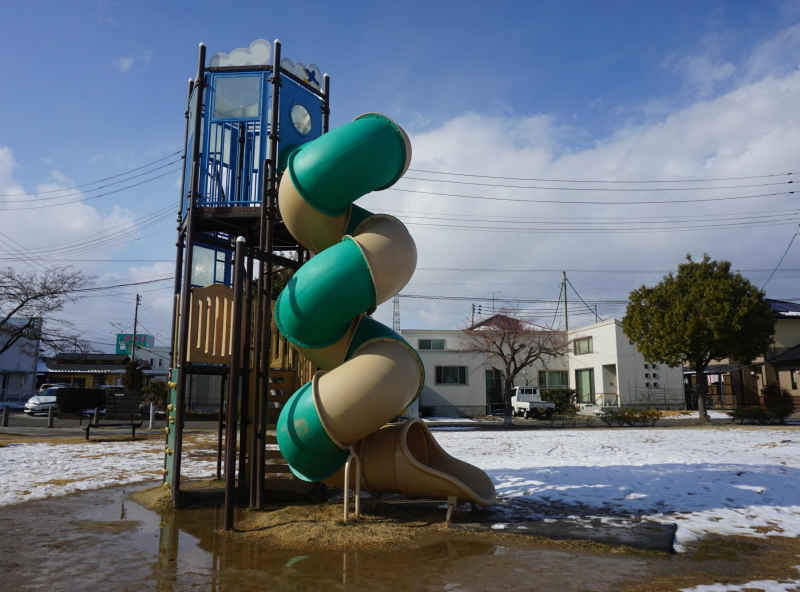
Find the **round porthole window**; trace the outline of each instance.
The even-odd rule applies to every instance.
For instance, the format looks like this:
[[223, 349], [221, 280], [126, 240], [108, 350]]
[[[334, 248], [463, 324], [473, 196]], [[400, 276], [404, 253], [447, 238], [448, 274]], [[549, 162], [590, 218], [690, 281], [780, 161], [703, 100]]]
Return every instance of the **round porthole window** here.
[[312, 123], [310, 114], [305, 107], [299, 104], [294, 104], [291, 109], [291, 120], [294, 127], [301, 135], [306, 135], [312, 130]]

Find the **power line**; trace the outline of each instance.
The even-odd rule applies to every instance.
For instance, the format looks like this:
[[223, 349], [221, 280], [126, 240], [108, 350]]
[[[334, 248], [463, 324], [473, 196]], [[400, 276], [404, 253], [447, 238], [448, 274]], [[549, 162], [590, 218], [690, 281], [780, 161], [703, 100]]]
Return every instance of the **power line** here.
[[[565, 278], [567, 282], [584, 305], [588, 309], [590, 313], [592, 313], [596, 314], [596, 311], [593, 311], [580, 295], [574, 287], [568, 278], [565, 275]], [[599, 320], [603, 320], [601, 317]]]
[[136, 168], [111, 176], [88, 183], [66, 188], [30, 193], [6, 194], [0, 194], [0, 197], [8, 197], [31, 196], [40, 195], [76, 189], [103, 182], [111, 179], [120, 177], [136, 171], [145, 168], [179, 154], [183, 150], [179, 150], [166, 156]]
[[706, 198], [683, 200], [658, 200], [614, 201], [567, 200], [533, 199], [507, 198], [479, 196], [403, 189], [393, 187], [388, 190], [393, 191], [423, 195], [429, 195], [470, 199], [527, 203], [581, 204], [602, 205], [637, 205], [712, 202], [760, 198], [794, 194], [794, 191], [759, 194], [755, 195]]
[[648, 180], [587, 180], [565, 179], [531, 178], [498, 176], [425, 170], [410, 168], [409, 171], [421, 173], [480, 178], [511, 180], [523, 181], [544, 182], [583, 183], [629, 184], [648, 183], [675, 183], [698, 182], [710, 182], [769, 178], [799, 174], [800, 172], [794, 172], [748, 176], [698, 179]]
[[788, 253], [797, 235], [800, 231], [800, 227], [793, 235], [786, 249], [775, 268], [772, 272], [767, 280], [762, 287], [763, 291], [772, 278], [775, 272], [777, 271], [785, 257]]
[[[132, 185], [96, 195], [83, 199], [67, 202], [55, 204], [17, 208], [10, 208], [0, 209], [2, 212], [17, 211], [57, 207], [89, 201], [120, 192], [145, 184], [163, 177], [172, 173], [180, 171], [182, 167], [177, 167], [162, 174], [145, 180]], [[5, 204], [18, 203], [26, 203], [21, 201], [19, 202], [1, 202]]]
[[[565, 271], [569, 273], [620, 273], [624, 274], [635, 273], [640, 273], [651, 274], [675, 272], [677, 270], [661, 270], [657, 269], [651, 270], [625, 270], [571, 269], [564, 270], [546, 269], [513, 269], [491, 268], [438, 268], [432, 267], [424, 268], [420, 267], [415, 271], [434, 272], [468, 272], [505, 273], [561, 273]], [[736, 272], [745, 273], [770, 272], [773, 269], [737, 269]], [[800, 272], [800, 269], [793, 269], [785, 268], [779, 271], [786, 272]]]
[[576, 187], [541, 186], [497, 184], [462, 181], [456, 181], [437, 179], [428, 179], [404, 176], [401, 180], [408, 181], [419, 181], [485, 187], [516, 189], [528, 189], [554, 191], [619, 192], [662, 192], [685, 191], [703, 191], [760, 187], [793, 184], [792, 180], [780, 182], [732, 185], [711, 187], [669, 187], [647, 188], [616, 188], [612, 187], [604, 188]]
[[[182, 159], [177, 159], [161, 166], [127, 178], [103, 185], [99, 186], [95, 188], [68, 194], [41, 198], [34, 198], [22, 201], [18, 200], [10, 200], [0, 201], [0, 203], [6, 204], [35, 202], [56, 200], [77, 195], [81, 195], [123, 183], [136, 178], [147, 175], [172, 165], [180, 161]], [[68, 191], [70, 189], [61, 189], [57, 190], [52, 190], [44, 193], [48, 193]]]

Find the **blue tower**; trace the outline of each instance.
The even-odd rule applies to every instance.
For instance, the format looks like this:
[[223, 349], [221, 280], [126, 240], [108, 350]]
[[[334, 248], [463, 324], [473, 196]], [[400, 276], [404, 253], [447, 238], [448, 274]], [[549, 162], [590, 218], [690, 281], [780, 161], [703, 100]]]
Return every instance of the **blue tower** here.
[[[236, 467], [236, 443], [229, 441], [226, 450], [226, 524], [232, 520], [234, 472], [241, 488], [249, 482], [251, 505], [263, 507], [266, 429], [268, 403], [272, 313], [270, 308], [272, 276], [275, 269], [298, 269], [310, 255], [292, 237], [281, 220], [277, 202], [278, 183], [289, 154], [328, 131], [330, 78], [314, 63], [305, 64], [281, 57], [281, 43], [258, 39], [247, 47], [213, 55], [206, 64], [206, 47], [201, 43], [196, 78], [190, 81], [185, 116], [185, 152], [178, 213], [169, 408], [164, 474], [175, 501], [179, 495], [183, 424], [188, 377], [193, 374], [227, 376], [229, 432], [235, 441], [237, 401], [241, 398], [241, 412], [238, 471]], [[227, 359], [198, 362], [188, 360], [193, 289], [228, 290], [229, 303], [222, 314], [233, 312], [233, 319], [225, 317], [221, 341], [232, 352]], [[223, 413], [220, 397], [220, 431]], [[198, 311], [206, 305], [195, 302]], [[254, 436], [248, 440], [248, 425]]]

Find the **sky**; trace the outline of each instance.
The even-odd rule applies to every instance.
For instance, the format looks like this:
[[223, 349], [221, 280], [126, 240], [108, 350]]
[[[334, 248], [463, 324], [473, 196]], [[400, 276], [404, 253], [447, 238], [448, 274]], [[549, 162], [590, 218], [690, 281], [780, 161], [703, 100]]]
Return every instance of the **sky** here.
[[[562, 270], [568, 270], [570, 327], [593, 322], [595, 301], [600, 319], [623, 316], [626, 295], [641, 284], [652, 285], [689, 254], [729, 260], [748, 277], [761, 287], [789, 245], [800, 218], [788, 172], [799, 172], [800, 74], [800, 2], [759, 0], [750, 2], [412, 2], [122, 2], [80, 0], [74, 2], [8, 1], [0, 25], [0, 49], [5, 56], [0, 96], [0, 202], [0, 233], [0, 263], [38, 269], [32, 258], [50, 257], [49, 265], [74, 266], [108, 285], [172, 276], [179, 176], [173, 163], [182, 147], [187, 81], [196, 71], [198, 43], [205, 42], [209, 55], [246, 46], [256, 38], [281, 39], [285, 57], [315, 63], [331, 76], [331, 126], [338, 126], [365, 112], [383, 112], [408, 130], [414, 150], [410, 173], [392, 189], [364, 197], [359, 204], [372, 210], [390, 212], [406, 222], [417, 244], [419, 269], [403, 292], [401, 303], [402, 328], [457, 328], [469, 317], [473, 302], [487, 312], [522, 299], [558, 300]], [[73, 321], [98, 350], [109, 351], [115, 333], [132, 329], [135, 292], [145, 297], [139, 316], [145, 331], [168, 343], [171, 280], [114, 290], [67, 307], [62, 319]], [[769, 298], [800, 298], [799, 240], [766, 288]], [[95, 185], [55, 192], [120, 174], [157, 160], [158, 171], [99, 191]], [[554, 302], [524, 304], [526, 313], [547, 324], [563, 322]], [[377, 310], [377, 319], [391, 325], [392, 308], [389, 302]], [[612, 184], [607, 182], [651, 180], [671, 183]], [[147, 183], [107, 195], [97, 195], [142, 181]], [[749, 180], [682, 182], [752, 176]]]

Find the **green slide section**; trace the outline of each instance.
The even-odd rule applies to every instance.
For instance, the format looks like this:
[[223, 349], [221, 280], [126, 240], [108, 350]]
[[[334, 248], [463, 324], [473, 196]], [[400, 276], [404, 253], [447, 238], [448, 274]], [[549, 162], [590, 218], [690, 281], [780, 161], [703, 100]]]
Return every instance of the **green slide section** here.
[[292, 153], [288, 161], [287, 170], [296, 189], [307, 202], [321, 212], [333, 216], [339, 216], [346, 212], [349, 205], [367, 193], [389, 187], [402, 176], [407, 156], [403, 132], [388, 118], [375, 114], [369, 114], [329, 132]]
[[371, 310], [376, 306], [374, 285], [368, 265], [359, 246], [348, 236], [343, 241], [327, 249], [307, 262], [292, 278], [279, 296], [275, 308], [275, 320], [280, 331], [294, 344], [310, 348], [321, 348], [336, 342], [346, 333], [353, 318], [364, 311]]
[[277, 426], [277, 432], [280, 448], [294, 475], [305, 481], [320, 481], [330, 477], [346, 462], [349, 452], [336, 445], [327, 434], [316, 410], [313, 398], [312, 382], [308, 382], [292, 396], [280, 414]]

